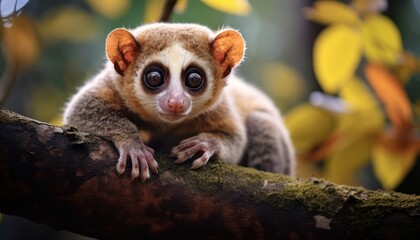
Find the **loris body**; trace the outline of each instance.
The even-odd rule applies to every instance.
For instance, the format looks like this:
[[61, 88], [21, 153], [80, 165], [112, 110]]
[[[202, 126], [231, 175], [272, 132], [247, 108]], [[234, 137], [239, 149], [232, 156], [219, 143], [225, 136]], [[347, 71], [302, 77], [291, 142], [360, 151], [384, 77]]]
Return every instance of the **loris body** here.
[[[263, 170], [289, 174], [294, 172], [294, 153], [288, 134], [278, 110], [265, 94], [234, 76], [232, 71], [242, 60], [245, 48], [243, 39], [239, 32], [228, 29], [217, 32], [196, 24], [171, 24], [157, 23], [142, 26], [132, 30], [116, 29], [109, 34], [106, 45], [107, 56], [109, 60], [102, 72], [90, 81], [71, 99], [64, 113], [64, 122], [84, 131], [107, 137], [115, 143], [120, 155], [117, 165], [117, 172], [124, 173], [127, 159], [132, 161], [132, 179], [140, 176], [143, 181], [150, 177], [149, 170], [157, 174], [158, 164], [153, 157], [154, 149], [164, 151], [163, 146], [170, 146], [171, 155], [176, 158], [175, 163], [180, 163], [193, 158], [192, 169], [202, 167], [212, 158], [226, 162], [254, 167]], [[147, 140], [140, 137], [141, 132], [148, 132], [152, 138]]]

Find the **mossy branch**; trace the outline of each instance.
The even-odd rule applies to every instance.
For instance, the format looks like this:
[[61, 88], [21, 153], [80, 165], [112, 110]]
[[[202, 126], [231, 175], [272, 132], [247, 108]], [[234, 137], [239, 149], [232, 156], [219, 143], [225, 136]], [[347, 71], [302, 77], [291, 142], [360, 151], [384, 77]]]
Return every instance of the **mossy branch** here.
[[48, 224], [58, 229], [66, 229], [85, 235], [99, 238], [198, 239], [290, 239], [320, 239], [347, 239], [353, 237], [388, 239], [404, 239], [420, 235], [420, 197], [385, 191], [370, 191], [360, 188], [337, 185], [314, 178], [297, 180], [284, 176], [222, 163], [212, 162], [200, 170], [191, 171], [188, 164], [176, 165], [164, 155], [157, 155], [160, 173], [144, 183], [137, 181], [131, 182], [129, 175], [118, 176], [115, 169], [117, 151], [110, 142], [92, 135], [81, 133], [71, 127], [58, 127], [35, 121], [6, 110], [0, 109], [0, 212], [25, 217], [34, 221]]

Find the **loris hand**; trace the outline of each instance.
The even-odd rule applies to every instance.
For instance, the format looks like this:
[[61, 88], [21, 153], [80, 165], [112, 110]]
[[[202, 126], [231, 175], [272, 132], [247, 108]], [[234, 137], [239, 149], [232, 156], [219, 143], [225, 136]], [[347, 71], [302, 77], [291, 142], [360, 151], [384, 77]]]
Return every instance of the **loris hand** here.
[[[158, 174], [158, 164], [153, 156], [154, 150], [141, 142], [132, 142], [121, 147], [119, 147], [119, 151], [120, 155], [116, 168], [119, 174], [125, 173], [126, 163], [129, 157], [131, 160], [132, 166], [131, 179], [133, 180], [139, 176], [143, 182], [150, 177], [149, 168], [154, 174]], [[141, 167], [141, 173], [140, 169]]]
[[213, 155], [216, 151], [214, 141], [212, 137], [205, 134], [199, 134], [201, 135], [194, 136], [181, 141], [179, 145], [173, 148], [171, 152], [171, 156], [178, 158], [174, 163], [181, 163], [191, 158], [198, 153], [202, 153], [202, 155], [192, 163], [191, 169], [196, 169], [204, 166]]

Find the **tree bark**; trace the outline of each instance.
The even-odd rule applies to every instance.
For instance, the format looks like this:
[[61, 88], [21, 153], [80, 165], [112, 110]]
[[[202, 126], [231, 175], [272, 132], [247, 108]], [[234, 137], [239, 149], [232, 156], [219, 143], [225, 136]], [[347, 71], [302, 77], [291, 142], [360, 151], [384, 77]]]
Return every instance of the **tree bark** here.
[[296, 239], [346, 239], [354, 237], [382, 239], [406, 239], [420, 236], [420, 196], [409, 195], [388, 191], [372, 191], [361, 188], [338, 185], [314, 178], [306, 179], [293, 179], [285, 176], [217, 162], [211, 162], [203, 168], [195, 171], [189, 170], [190, 163], [176, 165], [164, 154], [157, 154], [160, 173], [144, 183], [137, 180], [131, 182], [129, 172], [119, 177], [115, 169], [118, 153], [110, 142], [95, 136], [79, 132], [75, 128], [67, 126], [58, 127], [30, 119], [0, 108], [0, 211], [7, 214], [20, 216], [61, 229], [65, 229], [88, 236], [107, 239]]

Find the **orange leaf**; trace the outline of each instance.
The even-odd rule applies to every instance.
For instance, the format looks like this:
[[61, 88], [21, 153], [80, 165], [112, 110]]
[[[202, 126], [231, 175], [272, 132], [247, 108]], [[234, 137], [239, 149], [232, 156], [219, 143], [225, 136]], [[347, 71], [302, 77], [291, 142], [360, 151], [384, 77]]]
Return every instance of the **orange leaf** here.
[[382, 65], [368, 63], [365, 68], [365, 74], [368, 81], [377, 95], [379, 99], [384, 105], [387, 114], [393, 126], [399, 132], [409, 132], [412, 128], [412, 121], [413, 115], [410, 103], [406, 93], [402, 86], [397, 78]]
[[327, 155], [331, 153], [332, 150], [336, 147], [337, 143], [342, 137], [342, 136], [335, 134], [331, 134], [326, 140], [319, 145], [314, 148], [310, 151], [303, 154], [300, 159], [307, 161], [313, 162], [317, 162], [324, 159]]
[[382, 147], [388, 149], [388, 151], [392, 152], [396, 154], [406, 154], [411, 153], [417, 154], [420, 150], [420, 137], [415, 135], [414, 131], [412, 132], [401, 133], [393, 131], [387, 131], [381, 133], [378, 138], [378, 144]]

